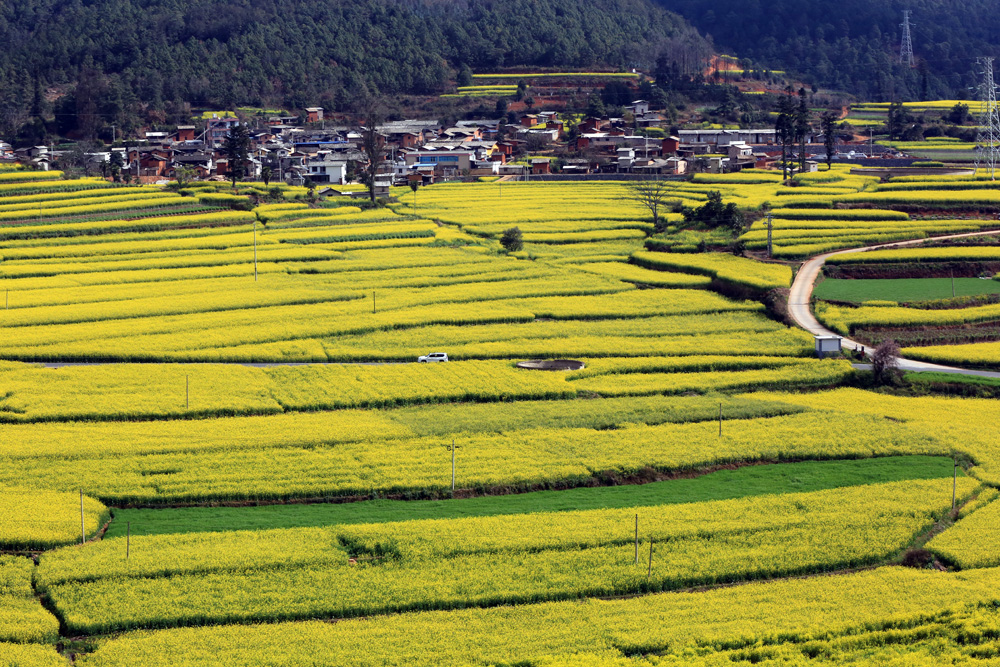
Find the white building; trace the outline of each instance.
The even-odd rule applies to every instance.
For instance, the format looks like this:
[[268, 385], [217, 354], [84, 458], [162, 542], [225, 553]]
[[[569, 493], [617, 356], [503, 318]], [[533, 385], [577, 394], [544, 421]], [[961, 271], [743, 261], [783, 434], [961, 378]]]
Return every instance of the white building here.
[[346, 161], [333, 159], [329, 153], [321, 152], [314, 156], [309, 157], [305, 164], [309, 178], [315, 183], [338, 184], [346, 184], [346, 179], [347, 165]]
[[628, 171], [632, 166], [635, 159], [635, 150], [630, 147], [624, 147], [617, 149], [618, 171]]

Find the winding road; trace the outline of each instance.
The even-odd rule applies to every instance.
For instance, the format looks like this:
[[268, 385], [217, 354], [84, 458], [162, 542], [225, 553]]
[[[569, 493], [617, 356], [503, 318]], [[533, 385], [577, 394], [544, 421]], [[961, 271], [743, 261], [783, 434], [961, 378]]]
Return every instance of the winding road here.
[[[796, 324], [813, 335], [825, 335], [840, 336], [821, 325], [812, 312], [810, 304], [815, 283], [824, 264], [830, 257], [873, 250], [888, 249], [918, 245], [926, 242], [968, 237], [1000, 234], [1000, 230], [984, 232], [976, 232], [933, 237], [830, 252], [808, 259], [799, 269], [792, 284], [789, 299], [789, 315]], [[900, 358], [899, 369], [906, 371], [931, 371], [996, 378], [1000, 378], [1000, 372], [978, 371]], [[856, 347], [861, 348], [862, 344], [844, 337], [842, 341], [842, 349], [852, 350]], [[858, 364], [858, 368], [871, 368], [866, 364]], [[866, 353], [871, 351], [866, 348]]]

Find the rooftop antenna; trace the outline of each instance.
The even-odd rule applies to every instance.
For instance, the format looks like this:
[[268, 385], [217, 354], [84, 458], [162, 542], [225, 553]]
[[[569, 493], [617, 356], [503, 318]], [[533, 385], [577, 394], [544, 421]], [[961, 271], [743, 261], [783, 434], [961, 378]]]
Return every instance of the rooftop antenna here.
[[901, 43], [900, 56], [901, 63], [912, 68], [914, 61], [914, 57], [911, 36], [911, 27], [914, 25], [910, 21], [911, 10], [903, 10], [903, 23], [899, 25], [903, 28]]
[[997, 166], [1000, 161], [1000, 147], [997, 142], [1000, 141], [1000, 113], [998, 113], [996, 87], [993, 71], [993, 58], [984, 57], [977, 60], [977, 64], [981, 69], [982, 79], [979, 92], [979, 99], [981, 106], [979, 121], [979, 129], [976, 142], [976, 150], [975, 171], [977, 175], [980, 167], [988, 169], [992, 181], [996, 180], [995, 173]]

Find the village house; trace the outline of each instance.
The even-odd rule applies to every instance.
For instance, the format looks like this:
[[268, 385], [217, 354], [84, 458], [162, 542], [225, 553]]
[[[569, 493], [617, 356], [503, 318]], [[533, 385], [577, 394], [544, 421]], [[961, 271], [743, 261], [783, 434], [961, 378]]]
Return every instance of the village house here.
[[730, 143], [727, 149], [728, 155], [728, 160], [727, 169], [730, 171], [739, 171], [745, 168], [754, 168], [756, 160], [753, 154], [753, 147], [741, 142], [739, 143]]
[[233, 127], [238, 126], [240, 122], [237, 118], [224, 117], [222, 118], [211, 118], [206, 123], [205, 141], [211, 148], [216, 148], [222, 145], [226, 136]]
[[567, 174], [589, 174], [598, 170], [600, 164], [594, 160], [576, 158], [565, 160], [560, 172]]
[[175, 155], [167, 171], [167, 176], [172, 176], [176, 174], [176, 170], [180, 168], [186, 168], [195, 170], [197, 177], [203, 179], [213, 175], [214, 171], [214, 164], [213, 155], [206, 153], [192, 153], [188, 154], [181, 154]]
[[458, 176], [464, 171], [471, 170], [475, 154], [471, 151], [448, 151], [421, 150], [405, 153], [404, 159], [408, 167], [432, 167], [436, 178], [454, 178]]
[[324, 117], [324, 109], [321, 107], [310, 107], [305, 109], [306, 113], [306, 123], [315, 123], [323, 121]]
[[617, 149], [617, 158], [618, 170], [621, 172], [629, 172], [635, 159], [635, 150], [631, 147], [622, 147]]
[[529, 160], [530, 171], [532, 175], [549, 174], [551, 173], [551, 158], [533, 158]]
[[176, 134], [176, 141], [182, 142], [195, 140], [196, 136], [196, 126], [192, 125], [183, 125], [177, 127]]
[[631, 112], [635, 118], [649, 113], [650, 109], [649, 102], [645, 100], [636, 100], [624, 107], [625, 111]]
[[669, 157], [667, 158], [638, 158], [632, 163], [631, 172], [634, 173], [652, 175], [680, 175], [686, 172], [687, 163], [684, 159], [676, 157]]
[[611, 124], [609, 120], [600, 118], [590, 117], [578, 124], [578, 130], [581, 134], [588, 133], [597, 133]]
[[316, 183], [338, 184], [342, 185], [346, 183], [347, 161], [335, 159], [331, 152], [322, 151], [306, 159], [305, 164], [308, 170], [309, 178]]
[[[776, 129], [752, 129], [730, 130], [708, 129], [695, 129], [693, 130], [679, 130], [678, 135], [682, 143], [693, 145], [700, 144], [723, 147], [733, 143], [744, 143], [752, 145], [760, 145], [773, 144], [777, 142]], [[805, 138], [807, 143], [812, 143], [812, 134], [808, 133]]]
[[412, 120], [394, 121], [379, 125], [376, 131], [385, 138], [386, 144], [398, 148], [415, 148], [435, 139], [440, 135], [441, 127], [439, 121], [433, 120]]
[[127, 152], [127, 164], [131, 166], [138, 165], [137, 176], [150, 178], [157, 178], [166, 176], [172, 159], [174, 155], [174, 151], [168, 143], [156, 146], [131, 147]]

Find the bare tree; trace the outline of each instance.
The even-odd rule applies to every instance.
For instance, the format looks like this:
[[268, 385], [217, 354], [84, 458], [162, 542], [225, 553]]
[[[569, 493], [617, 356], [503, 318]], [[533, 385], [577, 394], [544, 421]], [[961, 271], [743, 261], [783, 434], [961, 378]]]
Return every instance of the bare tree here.
[[872, 368], [874, 381], [878, 384], [885, 384], [891, 382], [894, 378], [898, 369], [898, 360], [900, 349], [898, 345], [893, 339], [889, 338], [881, 342], [874, 351], [872, 355]]
[[665, 224], [661, 222], [661, 216], [666, 208], [677, 199], [674, 189], [666, 182], [662, 180], [651, 180], [647, 181], [637, 181], [629, 183], [626, 187], [626, 193], [622, 198], [637, 202], [647, 208], [653, 215], [654, 233], [664, 232]]

